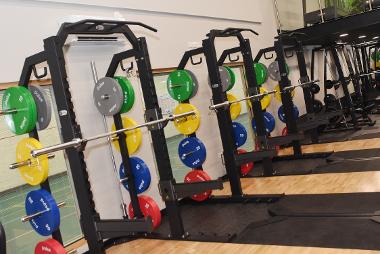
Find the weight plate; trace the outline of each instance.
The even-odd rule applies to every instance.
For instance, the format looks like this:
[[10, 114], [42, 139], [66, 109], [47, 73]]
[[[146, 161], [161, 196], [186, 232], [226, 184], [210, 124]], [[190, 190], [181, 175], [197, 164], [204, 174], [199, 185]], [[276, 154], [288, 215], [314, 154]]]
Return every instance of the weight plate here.
[[287, 136], [288, 135], [288, 131], [287, 127], [284, 127], [281, 133], [282, 136]]
[[108, 77], [104, 77], [99, 79], [94, 88], [93, 93], [93, 97], [95, 105], [101, 114], [107, 116], [112, 116], [120, 112], [121, 107], [122, 108], [124, 100], [124, 94], [122, 89], [117, 80]]
[[[142, 142], [142, 134], [140, 128], [132, 130], [125, 132], [126, 136], [126, 141], [129, 155], [130, 154], [132, 154], [136, 152], [140, 146]], [[122, 119], [123, 128], [130, 128], [136, 126], [137, 124], [133, 119], [125, 116], [123, 116]], [[117, 139], [112, 142], [115, 148], [120, 152], [120, 148], [118, 140]], [[112, 126], [112, 131], [116, 131], [116, 128], [114, 124]]]
[[322, 102], [318, 100], [314, 100], [313, 103], [313, 109], [315, 113], [317, 113], [321, 112], [323, 108], [323, 104]]
[[[234, 103], [230, 105], [230, 115], [232, 120], [234, 120], [240, 115], [241, 111], [241, 105], [239, 101], [238, 103]], [[231, 101], [235, 101], [237, 100], [236, 96], [231, 93], [227, 93], [227, 100], [231, 102]]]
[[[276, 94], [275, 92], [275, 97], [278, 101], [282, 103], [282, 99], [280, 86], [279, 84], [275, 86]], [[291, 92], [291, 97], [293, 98], [295, 95], [295, 89], [292, 89]]]
[[234, 86], [236, 82], [236, 76], [233, 70], [231, 70], [233, 69], [227, 66], [224, 66], [224, 68], [228, 71], [230, 78], [230, 84], [228, 88], [227, 87], [227, 91], [231, 90]]
[[33, 218], [29, 221], [34, 230], [39, 234], [43, 236], [51, 235], [54, 231], [58, 229], [60, 222], [60, 212], [58, 207], [52, 195], [48, 191], [41, 189], [37, 190], [34, 190], [28, 193], [25, 200], [25, 208], [27, 216], [40, 212], [44, 212], [39, 215]]
[[118, 82], [123, 92], [123, 102], [122, 106], [120, 110], [120, 113], [126, 113], [129, 111], [130, 111], [134, 104], [135, 100], [135, 95], [133, 87], [131, 83], [127, 78], [121, 76], [118, 76], [114, 77]]
[[196, 96], [197, 92], [198, 92], [199, 84], [198, 80], [196, 76], [192, 71], [188, 70], [186, 70], [191, 77], [193, 81], [193, 91], [190, 97], [190, 98], [194, 98], [192, 97]]
[[[265, 128], [267, 133], [269, 134], [274, 130], [275, 126], [275, 119], [271, 113], [267, 112], [263, 112], [264, 122]], [[252, 122], [252, 127], [255, 132], [256, 132], [256, 123], [254, 118], [253, 117], [251, 124]]]
[[[284, 106], [282, 105], [281, 105], [278, 110], [278, 116], [281, 122], [282, 121], [284, 124], [286, 121], [286, 119], [284, 110]], [[298, 108], [294, 105], [293, 106], [293, 113], [295, 119], [296, 117], [296, 120], [299, 116], [299, 112]]]
[[[225, 92], [227, 91], [231, 84], [231, 78], [229, 73], [227, 69], [223, 66], [219, 66], [219, 72], [221, 81], [222, 91]], [[211, 83], [209, 79], [209, 84], [211, 88]]]
[[[280, 81], [281, 79], [281, 77], [279, 69], [278, 61], [273, 61], [268, 67], [268, 73], [270, 78], [275, 81]], [[289, 67], [286, 63], [286, 71], [289, 76]]]
[[324, 98], [324, 102], [326, 105], [327, 106], [336, 106], [337, 101], [336, 97], [332, 94], [326, 94], [326, 96]]
[[37, 140], [33, 138], [25, 138], [19, 141], [16, 147], [16, 162], [18, 163], [25, 162], [29, 162], [28, 165], [22, 166], [18, 168], [22, 178], [27, 183], [34, 186], [43, 183], [47, 179], [49, 170], [48, 159], [47, 155], [42, 155], [37, 158], [33, 158], [31, 155], [31, 150], [41, 149], [43, 148], [42, 144]]
[[256, 77], [257, 85], [259, 85], [259, 86], [263, 84], [267, 81], [268, 77], [268, 71], [267, 67], [263, 64], [259, 62], [258, 63], [254, 63], [254, 69]]
[[[204, 171], [200, 170], [192, 170], [188, 173], [187, 173], [184, 179], [184, 183], [202, 182], [211, 181], [211, 179], [209, 175]], [[208, 190], [208, 191], [201, 193], [193, 195], [191, 198], [196, 201], [201, 202], [209, 198], [212, 192], [212, 190]]]
[[235, 143], [236, 147], [240, 147], [240, 146], [244, 145], [247, 140], [247, 132], [244, 126], [241, 124], [237, 122], [232, 122], [232, 124], [234, 135]]
[[315, 84], [311, 85], [310, 89], [313, 94], [318, 94], [320, 91], [320, 86], [318, 84]]
[[31, 131], [36, 127], [37, 117], [37, 107], [32, 95], [30, 91], [24, 87], [19, 86], [7, 88], [4, 94], [2, 100], [2, 110], [10, 110], [14, 109], [18, 111], [15, 113], [5, 115], [5, 119], [8, 126], [11, 131], [16, 134], [19, 135], [27, 133]]
[[[138, 195], [139, 194], [145, 191], [149, 188], [151, 181], [151, 176], [149, 168], [143, 160], [137, 157], [130, 157], [130, 163], [132, 171], [132, 173], [134, 177], [135, 186], [137, 190]], [[120, 179], [125, 179], [127, 176], [124, 167], [122, 162], [119, 168], [119, 173]], [[129, 189], [127, 181], [123, 181], [123, 185], [129, 192]]]
[[193, 168], [197, 168], [201, 167], [204, 162], [206, 158], [206, 148], [204, 144], [203, 144], [201, 140], [195, 137], [188, 137], [180, 141], [178, 148], [178, 154], [182, 162], [188, 167]]
[[[241, 174], [242, 176], [246, 176], [253, 168], [254, 166], [254, 162], [248, 162], [250, 163], [242, 164], [241, 167]], [[243, 149], [237, 149], [237, 153], [239, 154], [243, 154], [248, 152], [247, 151]]]
[[[270, 105], [271, 101], [271, 96], [269, 95], [264, 96], [261, 100], [261, 106], [263, 110], [267, 108]], [[268, 90], [262, 87], [260, 87], [260, 94], [267, 93], [268, 91]]]
[[371, 55], [371, 59], [376, 62], [380, 60], [380, 51], [376, 51], [378, 52], [372, 52]]
[[[151, 217], [154, 229], [155, 228], [157, 228], [161, 223], [161, 213], [160, 209], [157, 204], [151, 197], [144, 195], [140, 195], [139, 197], [138, 195], [139, 205], [144, 217]], [[134, 218], [134, 214], [132, 204], [130, 203], [128, 207], [128, 210], [130, 218]]]
[[35, 247], [34, 254], [66, 254], [66, 252], [64, 248], [57, 240], [53, 239], [47, 239], [49, 240], [42, 241], [38, 243]]
[[334, 84], [334, 82], [330, 80], [326, 80], [324, 83], [324, 85], [326, 89], [330, 89], [333, 88]]
[[192, 77], [187, 70], [175, 70], [169, 74], [167, 81], [167, 89], [169, 94], [173, 99], [178, 101], [181, 102], [189, 99], [193, 92], [194, 83]]
[[175, 108], [173, 112], [173, 114], [177, 115], [178, 114], [182, 114], [188, 112], [195, 111], [196, 113], [195, 115], [191, 115], [174, 120], [174, 125], [179, 132], [185, 135], [189, 135], [193, 133], [199, 128], [200, 124], [200, 114], [198, 110], [194, 105], [187, 103], [179, 103]]
[[50, 101], [45, 92], [40, 86], [36, 85], [30, 85], [28, 88], [32, 95], [36, 104], [37, 115], [37, 119], [36, 126], [37, 130], [42, 130], [46, 129], [49, 125], [51, 120], [51, 105]]

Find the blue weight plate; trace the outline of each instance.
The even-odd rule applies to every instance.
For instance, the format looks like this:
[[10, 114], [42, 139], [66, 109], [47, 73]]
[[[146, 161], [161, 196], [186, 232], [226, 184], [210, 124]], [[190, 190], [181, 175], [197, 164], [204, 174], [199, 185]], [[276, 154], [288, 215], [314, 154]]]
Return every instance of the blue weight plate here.
[[[275, 126], [275, 119], [272, 114], [268, 112], [264, 112], [263, 114], [264, 116], [264, 120], [265, 128], [267, 133], [271, 133], [274, 130]], [[255, 119], [252, 119], [252, 127], [255, 132], [256, 132], [256, 124]]]
[[[285, 116], [284, 109], [283, 105], [281, 105], [278, 110], [278, 116], [281, 121], [285, 123], [286, 121]], [[294, 106], [293, 111], [294, 117], [297, 119], [299, 116], [299, 112], [298, 108], [294, 105], [292, 106]]]
[[247, 139], [247, 132], [244, 126], [241, 124], [237, 122], [232, 122], [232, 125], [234, 133], [235, 143], [236, 147], [240, 147], [240, 146], [244, 145]]
[[[130, 161], [132, 170], [132, 174], [134, 175], [135, 181], [135, 185], [137, 189], [137, 193], [139, 194], [145, 191], [149, 188], [151, 181], [151, 176], [149, 168], [143, 160], [137, 157], [130, 157]], [[124, 169], [122, 162], [119, 169], [119, 173], [120, 179], [125, 179], [126, 177], [126, 173]], [[128, 190], [129, 190], [128, 184], [127, 181], [123, 181], [122, 183], [124, 187]]]
[[30, 224], [37, 233], [43, 236], [48, 236], [52, 234], [56, 230], [57, 230], [60, 224], [60, 212], [56, 202], [51, 194], [45, 190], [41, 189], [39, 190], [35, 190], [28, 193], [25, 200], [25, 209], [27, 215], [31, 215], [40, 212], [44, 212], [30, 220]]
[[204, 144], [203, 144], [201, 140], [195, 137], [187, 137], [180, 142], [178, 148], [178, 154], [181, 160], [187, 167], [192, 168], [199, 168], [204, 162], [206, 158], [206, 148]]

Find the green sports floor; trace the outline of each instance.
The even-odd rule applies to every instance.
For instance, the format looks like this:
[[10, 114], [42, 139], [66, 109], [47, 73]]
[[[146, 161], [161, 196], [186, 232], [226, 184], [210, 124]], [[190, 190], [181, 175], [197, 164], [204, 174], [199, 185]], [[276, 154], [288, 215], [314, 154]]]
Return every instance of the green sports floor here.
[[[20, 219], [24, 214], [24, 204], [26, 194], [30, 191], [39, 188], [25, 185], [5, 192], [0, 193], [0, 220], [5, 228], [7, 239], [7, 250], [9, 254], [29, 254], [34, 253], [34, 247], [36, 243], [47, 238], [40, 236], [34, 232], [28, 222], [22, 223]], [[73, 196], [69, 180], [66, 173], [62, 173], [49, 178], [52, 193], [57, 202], [65, 201], [66, 205], [61, 210], [61, 223], [60, 228], [63, 238], [65, 244], [70, 243], [82, 238], [78, 215], [76, 210]], [[174, 175], [178, 182], [183, 181], [185, 175], [190, 169], [183, 165], [177, 154], [178, 145], [184, 136], [178, 135], [168, 139], [167, 143]], [[249, 120], [246, 113], [236, 120], [244, 125], [248, 131], [249, 125]], [[252, 145], [247, 142], [242, 148], [249, 150], [252, 149]]]

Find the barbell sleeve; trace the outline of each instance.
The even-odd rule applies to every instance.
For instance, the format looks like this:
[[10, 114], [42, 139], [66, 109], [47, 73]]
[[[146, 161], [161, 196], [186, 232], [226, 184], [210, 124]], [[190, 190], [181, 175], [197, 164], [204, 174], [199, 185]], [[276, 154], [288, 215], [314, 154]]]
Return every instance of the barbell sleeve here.
[[[23, 222], [27, 222], [33, 219], [34, 218], [39, 216], [49, 211], [47, 208], [46, 210], [40, 211], [36, 213], [29, 215], [21, 217], [21, 221]], [[66, 205], [66, 204], [64, 201], [57, 204], [58, 209], [59, 208], [62, 207]]]
[[71, 141], [64, 143], [59, 144], [31, 151], [31, 156], [35, 158], [42, 155], [59, 151], [64, 150], [68, 148], [76, 148], [87, 142], [99, 139], [116, 135], [121, 133], [152, 125], [168, 121], [172, 121], [178, 118], [181, 118], [196, 114], [195, 110], [175, 115], [171, 115], [165, 118], [160, 119], [148, 122], [135, 126], [114, 131], [101, 134], [87, 138], [76, 138]]
[[293, 90], [298, 87], [302, 87], [311, 85], [317, 83], [321, 82], [318, 80], [313, 80], [311, 81], [305, 82], [297, 84], [297, 85], [285, 87], [283, 90], [284, 91]]
[[[9, 169], [11, 169], [11, 170], [19, 168], [19, 167], [31, 165], [32, 161], [30, 159], [25, 161], [9, 164]], [[47, 157], [48, 159], [52, 159], [56, 156], [53, 154], [48, 154]]]

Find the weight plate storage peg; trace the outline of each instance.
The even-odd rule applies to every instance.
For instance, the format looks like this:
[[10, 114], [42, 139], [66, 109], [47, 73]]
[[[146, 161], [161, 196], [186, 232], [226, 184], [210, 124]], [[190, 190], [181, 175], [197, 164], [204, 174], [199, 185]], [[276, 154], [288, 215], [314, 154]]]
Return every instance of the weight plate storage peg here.
[[179, 132], [185, 135], [189, 135], [193, 133], [199, 128], [200, 124], [200, 114], [198, 110], [194, 105], [187, 103], [179, 103], [175, 108], [173, 112], [175, 114], [181, 114], [193, 111], [195, 112], [195, 114], [180, 118], [174, 120], [174, 125]]
[[[211, 181], [211, 177], [204, 171], [202, 170], [198, 170], [194, 169], [187, 173], [184, 179], [184, 183], [202, 182]], [[200, 202], [207, 200], [210, 196], [212, 192], [212, 190], [209, 190], [202, 193], [196, 194], [191, 197], [194, 200]]]
[[[285, 106], [281, 105], [278, 110], [278, 116], [281, 122], [282, 121], [284, 123], [286, 122], [286, 118], [284, 110], [284, 107]], [[295, 119], [297, 119], [299, 116], [299, 112], [298, 108], [294, 105], [293, 106], [293, 114]]]
[[234, 72], [231, 67], [228, 66], [224, 66], [224, 68], [228, 71], [230, 78], [230, 84], [228, 88], [227, 87], [227, 91], [231, 90], [234, 86], [236, 82], [236, 76]]
[[64, 248], [57, 240], [53, 239], [47, 239], [49, 240], [41, 241], [35, 246], [34, 254], [66, 254], [66, 250]]
[[184, 70], [175, 70], [169, 74], [167, 81], [167, 89], [170, 96], [175, 100], [179, 102], [181, 102], [189, 99], [192, 95], [193, 94], [194, 82], [191, 75], [190, 75], [188, 71]]
[[193, 91], [190, 97], [190, 98], [194, 98], [192, 97], [196, 96], [197, 93], [199, 88], [199, 84], [198, 80], [196, 76], [192, 71], [188, 70], [186, 70], [189, 74], [191, 77], [193, 81]]
[[[132, 171], [132, 173], [134, 177], [135, 186], [138, 194], [142, 193], [148, 189], [150, 185], [151, 181], [151, 176], [149, 168], [143, 160], [137, 157], [130, 157], [130, 163]], [[128, 186], [126, 173], [122, 162], [119, 168], [119, 169], [119, 171], [120, 181], [127, 190], [129, 191], [129, 187]]]
[[130, 111], [134, 104], [135, 99], [135, 95], [133, 87], [130, 81], [125, 77], [119, 76], [115, 76], [114, 79], [116, 79], [118, 82], [123, 92], [123, 103], [119, 113], [126, 113], [129, 111]]
[[232, 122], [232, 124], [234, 135], [235, 143], [236, 147], [239, 147], [245, 144], [247, 140], [247, 131], [244, 126], [240, 123], [236, 122]]
[[[254, 167], [254, 162], [248, 162], [250, 163], [242, 164], [241, 167], [241, 174], [242, 176], [246, 176]], [[237, 153], [239, 154], [243, 154], [248, 152], [247, 151], [243, 149], [237, 149]]]
[[47, 96], [43, 88], [37, 85], [30, 85], [28, 88], [32, 95], [36, 104], [37, 114], [37, 119], [36, 126], [37, 130], [42, 130], [46, 129], [49, 125], [51, 120], [51, 106], [50, 101]]
[[259, 85], [259, 86], [263, 84], [267, 81], [268, 77], [268, 71], [267, 67], [263, 64], [259, 62], [258, 63], [254, 63], [254, 69], [256, 77], [257, 85]]
[[41, 189], [37, 190], [34, 190], [28, 193], [25, 200], [25, 208], [27, 216], [33, 216], [29, 220], [30, 224], [37, 233], [43, 236], [48, 236], [58, 229], [60, 222], [60, 213], [59, 208], [52, 195], [48, 191]]
[[2, 113], [0, 114], [5, 114], [5, 118], [7, 125], [12, 132], [18, 135], [22, 135], [31, 131], [36, 127], [37, 119], [37, 107], [33, 97], [29, 90], [22, 86], [17, 86], [8, 88], [4, 93], [2, 100]]
[[[132, 154], [136, 152], [139, 148], [142, 142], [142, 134], [140, 128], [136, 128], [138, 129], [130, 130], [125, 132], [126, 136], [126, 141], [129, 155], [130, 154]], [[131, 128], [135, 126], [137, 126], [137, 124], [133, 119], [129, 117], [123, 116], [122, 119], [123, 127], [126, 128]], [[112, 143], [117, 150], [120, 151], [119, 141], [116, 138]], [[116, 131], [116, 128], [114, 124], [112, 126], [112, 131]]]
[[[236, 103], [230, 104], [230, 115], [232, 120], [234, 120], [240, 115], [241, 111], [241, 106], [240, 102], [238, 103]], [[231, 102], [236, 101], [237, 101], [237, 97], [231, 93], [227, 93], [227, 100]]]
[[[268, 112], [264, 112], [263, 115], [264, 119], [264, 123], [266, 131], [269, 134], [274, 130], [275, 126], [275, 119], [272, 114]], [[252, 127], [255, 132], [256, 132], [256, 123], [254, 117], [252, 120]]]
[[49, 168], [48, 161], [48, 155], [44, 155], [34, 158], [31, 155], [31, 151], [43, 148], [42, 144], [37, 140], [33, 138], [25, 138], [18, 142], [16, 149], [16, 163], [11, 165], [11, 169], [18, 168], [21, 176], [25, 182], [33, 186], [38, 185], [42, 183], [47, 179], [48, 175]]
[[[275, 98], [280, 102], [282, 103], [282, 101], [280, 85], [279, 84], [275, 86], [275, 90], [277, 91], [275, 94]], [[295, 89], [292, 89], [290, 93], [292, 98], [295, 96]]]
[[[269, 76], [272, 80], [276, 81], [280, 81], [281, 79], [280, 71], [279, 68], [278, 61], [274, 61], [268, 66], [268, 70]], [[289, 76], [289, 68], [287, 64], [286, 65], [286, 71]]]
[[[161, 223], [161, 213], [160, 209], [157, 204], [151, 197], [144, 195], [140, 195], [138, 198], [140, 208], [145, 218], [146, 217], [151, 217], [154, 229], [155, 228], [157, 228]], [[133, 208], [131, 202], [128, 207], [128, 211], [130, 218], [134, 218], [134, 213]]]
[[203, 144], [201, 140], [195, 137], [187, 137], [180, 142], [178, 148], [178, 154], [182, 162], [188, 167], [193, 168], [200, 168], [206, 159], [206, 148], [204, 144]]
[[107, 116], [112, 116], [120, 112], [123, 105], [124, 99], [124, 93], [122, 89], [117, 80], [109, 77], [104, 77], [99, 79], [94, 88], [93, 93], [93, 97], [95, 105], [101, 114]]

